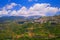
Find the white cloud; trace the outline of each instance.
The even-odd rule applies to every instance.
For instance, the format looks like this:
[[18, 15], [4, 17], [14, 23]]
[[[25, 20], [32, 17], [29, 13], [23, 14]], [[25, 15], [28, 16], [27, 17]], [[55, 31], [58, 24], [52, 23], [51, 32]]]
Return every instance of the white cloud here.
[[2, 8], [5, 9], [11, 9], [15, 7], [16, 6], [22, 7], [21, 6], [20, 4], [12, 3], [10, 4], [4, 5], [6, 6]]
[[25, 15], [29, 14], [28, 11], [29, 10], [25, 7], [22, 7], [21, 9], [17, 11], [18, 14]]
[[[11, 10], [6, 11], [8, 10], [4, 8], [2, 8], [4, 9], [0, 11], [0, 15], [4, 15], [15, 16], [25, 16], [25, 17], [29, 16], [33, 16], [37, 15], [42, 16], [46, 16], [48, 14], [55, 15], [60, 9], [60, 8], [55, 7], [51, 7], [51, 5], [47, 3], [42, 3], [40, 4], [38, 3], [32, 6], [28, 9], [24, 6], [20, 9], [16, 11], [16, 10], [11, 11]], [[14, 3], [10, 3], [12, 4], [7, 6], [8, 9], [11, 9], [15, 6], [19, 4]]]
[[[30, 15], [34, 15], [32, 16], [36, 15], [45, 16], [49, 13], [52, 15], [53, 15], [57, 12], [58, 12], [58, 8], [53, 7], [52, 8], [50, 4], [43, 3], [41, 4], [36, 4], [28, 9], [29, 16]], [[54, 14], [52, 14], [52, 13], [53, 13]]]
[[7, 10], [8, 9], [11, 9], [18, 4], [14, 3], [11, 3], [10, 5], [6, 5]]
[[8, 11], [4, 10], [0, 11], [0, 16], [2, 16], [5, 15], [3, 16], [8, 15]]
[[15, 10], [11, 12], [10, 15], [11, 16], [17, 16], [17, 14], [18, 16], [17, 11], [15, 11]]

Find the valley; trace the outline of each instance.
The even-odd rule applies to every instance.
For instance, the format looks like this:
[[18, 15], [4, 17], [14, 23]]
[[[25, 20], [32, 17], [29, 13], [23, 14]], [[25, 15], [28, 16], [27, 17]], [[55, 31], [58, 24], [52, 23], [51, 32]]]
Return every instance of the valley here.
[[[2, 18], [0, 21], [0, 40], [60, 40], [60, 14], [59, 16], [47, 17], [41, 17], [38, 19], [32, 19], [28, 20], [26, 19], [22, 20], [21, 18], [16, 19], [15, 17], [14, 21], [12, 17], [12, 20], [4, 19]], [[18, 19], [19, 19], [19, 20], [18, 21]], [[2, 20], [4, 21], [1, 21]]]

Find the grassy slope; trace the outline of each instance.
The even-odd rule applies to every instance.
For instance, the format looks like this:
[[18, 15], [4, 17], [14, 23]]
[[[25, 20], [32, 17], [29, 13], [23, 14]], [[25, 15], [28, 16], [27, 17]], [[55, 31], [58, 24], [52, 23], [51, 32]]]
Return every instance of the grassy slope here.
[[[9, 40], [7, 39], [12, 40], [60, 40], [60, 23], [58, 23], [55, 25], [53, 25], [49, 23], [45, 23], [41, 24], [37, 23], [29, 23], [19, 24], [15, 22], [7, 22], [9, 23], [4, 23], [0, 24], [0, 40]], [[55, 17], [59, 19], [60, 17], [59, 16]]]
[[16, 39], [14, 38], [19, 39], [23, 39], [21, 40], [26, 39], [28, 39], [26, 40], [31, 39], [32, 40], [33, 39], [37, 39], [35, 40], [42, 39], [50, 39], [55, 38], [60, 36], [60, 24], [52, 25], [48, 23], [44, 24], [32, 23], [27, 23], [20, 25], [22, 24], [10, 23], [8, 24], [0, 24], [0, 39], [4, 39], [2, 40], [9, 39]]

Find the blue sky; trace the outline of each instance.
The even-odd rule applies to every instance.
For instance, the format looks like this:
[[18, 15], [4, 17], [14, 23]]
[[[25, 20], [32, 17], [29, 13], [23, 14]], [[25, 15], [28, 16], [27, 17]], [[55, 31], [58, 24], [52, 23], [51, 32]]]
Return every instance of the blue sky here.
[[19, 4], [21, 4], [23, 6], [29, 7], [33, 5], [33, 4], [40, 3], [50, 3], [52, 5], [50, 6], [59, 7], [60, 9], [60, 0], [36, 0], [38, 1], [33, 0], [29, 2], [28, 0], [0, 0], [0, 7], [2, 7], [6, 5], [7, 4], [9, 4], [13, 2]]
[[[12, 16], [15, 16], [18, 15], [20, 16], [23, 15], [23, 16], [28, 16], [28, 15], [36, 15], [36, 14], [39, 15], [40, 13], [41, 15], [53, 15], [56, 14], [57, 12], [60, 12], [60, 0], [0, 0], [0, 16], [11, 16], [12, 15]], [[42, 5], [45, 7], [46, 6], [46, 8], [44, 8], [44, 10], [41, 9]], [[30, 9], [33, 8], [32, 10], [36, 10], [36, 11], [33, 12]], [[46, 9], [49, 10], [49, 11], [46, 12], [46, 11], [44, 11], [44, 10], [46, 10]], [[22, 12], [18, 13], [18, 11], [22, 11]], [[39, 10], [39, 8], [37, 8], [37, 7], [40, 7], [40, 10]], [[36, 6], [36, 9], [34, 7]], [[31, 13], [29, 11], [31, 11]], [[34, 14], [34, 12], [36, 13]], [[44, 14], [43, 12], [45, 12]], [[52, 13], [54, 13], [54, 14], [52, 14]], [[41, 4], [43, 4], [41, 5]], [[44, 5], [46, 5], [44, 6]], [[38, 11], [37, 10], [38, 9]], [[40, 11], [40, 10], [42, 10]], [[53, 12], [52, 11], [53, 10]], [[38, 12], [40, 12], [38, 13]], [[9, 8], [9, 9], [8, 9]], [[29, 11], [28, 11], [29, 10]], [[37, 11], [37, 12], [36, 11]], [[43, 11], [43, 12], [42, 12]], [[6, 12], [6, 13], [5, 12]], [[20, 14], [21, 13], [21, 14]], [[51, 14], [50, 13], [51, 13]]]

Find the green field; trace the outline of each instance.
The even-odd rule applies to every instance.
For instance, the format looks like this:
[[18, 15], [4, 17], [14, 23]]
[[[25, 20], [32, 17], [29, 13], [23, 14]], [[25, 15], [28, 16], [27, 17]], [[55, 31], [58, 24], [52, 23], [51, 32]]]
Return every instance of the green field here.
[[0, 27], [0, 40], [60, 40], [60, 23], [54, 24], [49, 23], [49, 22], [41, 24], [39, 23], [29, 23], [19, 24], [15, 22], [11, 22], [7, 23], [3, 23], [3, 25], [1, 22]]

